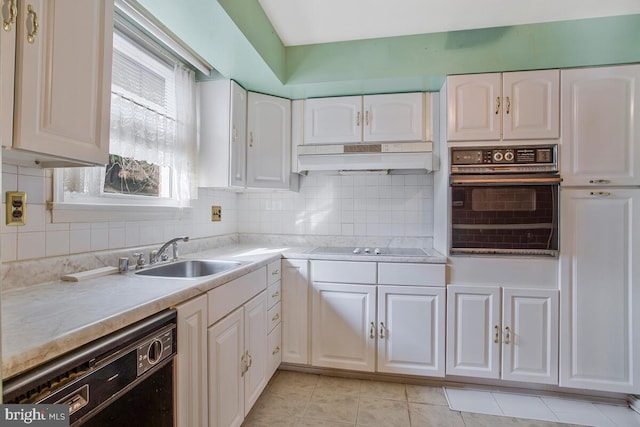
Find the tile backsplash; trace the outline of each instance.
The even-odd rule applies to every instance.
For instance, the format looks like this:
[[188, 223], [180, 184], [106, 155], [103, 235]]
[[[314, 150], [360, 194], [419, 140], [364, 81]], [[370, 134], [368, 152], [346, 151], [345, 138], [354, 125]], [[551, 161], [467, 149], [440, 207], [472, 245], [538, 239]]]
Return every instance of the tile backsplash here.
[[[52, 171], [2, 164], [2, 210], [6, 212], [5, 197], [6, 191], [22, 191], [27, 193], [27, 224], [23, 226], [6, 226], [4, 219], [0, 225], [1, 243], [0, 253], [3, 262], [61, 256], [158, 244], [178, 235], [188, 235], [194, 239], [238, 233], [304, 236], [431, 238], [433, 234], [433, 175], [374, 175], [340, 176], [321, 175], [302, 177], [299, 192], [271, 191], [247, 191], [242, 193], [213, 189], [199, 189], [199, 198], [192, 203], [193, 210], [185, 220], [166, 220], [63, 223], [51, 223], [51, 214], [45, 202], [52, 200]], [[222, 222], [210, 222], [211, 205], [222, 205]]]

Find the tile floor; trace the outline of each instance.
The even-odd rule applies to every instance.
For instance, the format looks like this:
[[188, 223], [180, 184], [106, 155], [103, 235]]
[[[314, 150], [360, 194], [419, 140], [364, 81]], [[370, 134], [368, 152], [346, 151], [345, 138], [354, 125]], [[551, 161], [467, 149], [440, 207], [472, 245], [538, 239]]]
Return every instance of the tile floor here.
[[[376, 427], [505, 427], [537, 427], [570, 426], [577, 424], [563, 424], [556, 421], [538, 421], [529, 419], [450, 410], [443, 388], [343, 378], [279, 370], [248, 416], [242, 427], [312, 427], [316, 426], [331, 427], [363, 426]], [[489, 392], [476, 396], [481, 401], [490, 397], [495, 405], [506, 408], [500, 414], [523, 407], [518, 395], [501, 394], [498, 399]], [[570, 412], [574, 410], [562, 399], [550, 399], [541, 407], [524, 405], [524, 409], [531, 411], [543, 409]], [[623, 424], [634, 419], [618, 419], [617, 423], [603, 412], [607, 420], [613, 423], [605, 426], [628, 427], [637, 424]], [[593, 423], [594, 418], [587, 418], [592, 425], [602, 426]], [[457, 403], [465, 402], [459, 399]]]

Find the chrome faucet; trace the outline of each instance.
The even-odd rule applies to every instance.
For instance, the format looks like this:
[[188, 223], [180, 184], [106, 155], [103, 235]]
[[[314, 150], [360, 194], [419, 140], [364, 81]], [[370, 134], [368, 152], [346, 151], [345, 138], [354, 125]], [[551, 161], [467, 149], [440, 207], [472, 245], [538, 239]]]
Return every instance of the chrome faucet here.
[[178, 258], [178, 247], [177, 242], [180, 241], [189, 242], [189, 236], [182, 236], [180, 237], [174, 238], [165, 243], [156, 251], [152, 251], [149, 263], [154, 264], [158, 262], [160, 257], [161, 261], [166, 261], [170, 258], [166, 252], [169, 246], [173, 247], [172, 248], [172, 261], [176, 261]]

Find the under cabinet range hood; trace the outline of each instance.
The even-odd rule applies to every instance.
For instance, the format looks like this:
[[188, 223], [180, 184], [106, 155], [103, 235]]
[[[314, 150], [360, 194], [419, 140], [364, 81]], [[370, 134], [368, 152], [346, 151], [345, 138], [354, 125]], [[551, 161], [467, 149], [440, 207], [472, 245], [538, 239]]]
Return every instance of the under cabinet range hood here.
[[352, 172], [373, 173], [383, 171], [390, 173], [426, 173], [434, 170], [434, 164], [432, 154], [433, 146], [432, 142], [408, 142], [404, 143], [343, 144], [329, 145], [298, 145], [298, 173], [305, 174], [312, 172]]

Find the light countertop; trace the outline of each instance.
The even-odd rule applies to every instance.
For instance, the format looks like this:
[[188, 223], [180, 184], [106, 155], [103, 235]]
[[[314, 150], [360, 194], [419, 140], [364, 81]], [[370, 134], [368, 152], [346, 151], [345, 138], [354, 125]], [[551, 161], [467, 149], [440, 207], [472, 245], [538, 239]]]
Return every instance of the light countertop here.
[[244, 261], [243, 265], [218, 275], [198, 278], [167, 278], [137, 275], [132, 272], [125, 274], [114, 274], [78, 282], [55, 281], [27, 287], [10, 289], [2, 293], [2, 374], [5, 379], [53, 359], [67, 352], [165, 309], [170, 308], [277, 260], [282, 257], [308, 259], [333, 259], [359, 261], [445, 263], [447, 258], [435, 252], [427, 252], [426, 256], [413, 256], [321, 255], [308, 253], [314, 248], [260, 247], [253, 245], [234, 245], [190, 254], [184, 259], [218, 259]]

